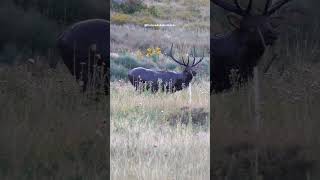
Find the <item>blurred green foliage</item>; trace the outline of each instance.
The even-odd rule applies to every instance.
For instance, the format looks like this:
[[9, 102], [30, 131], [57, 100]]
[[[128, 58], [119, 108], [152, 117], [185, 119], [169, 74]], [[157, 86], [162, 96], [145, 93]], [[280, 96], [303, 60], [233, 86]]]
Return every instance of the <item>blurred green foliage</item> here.
[[0, 31], [0, 63], [11, 63], [20, 58], [24, 58], [22, 59], [33, 57], [36, 55], [47, 55], [49, 50], [55, 48], [56, 39], [59, 33], [60, 33], [69, 25], [82, 20], [93, 18], [99, 18], [108, 19], [109, 15], [109, 3], [105, 0], [27, 0], [0, 0], [0, 22], [1, 26]]
[[143, 2], [142, 0], [127, 0], [123, 2], [112, 1], [112, 9], [116, 11], [128, 14], [133, 14], [137, 12], [139, 12], [143, 10], [147, 9], [147, 7]]
[[[79, 21], [92, 18], [99, 18], [108, 19], [110, 5], [114, 11], [127, 14], [140, 13], [144, 16], [139, 19], [134, 19], [134, 24], [138, 24], [155, 23], [150, 16], [156, 17], [160, 15], [159, 7], [153, 6], [147, 6], [142, 0], [127, 0], [120, 3], [115, 1], [103, 0], [1, 0], [0, 3], [0, 62], [11, 63], [17, 59], [33, 58], [37, 55], [47, 55], [49, 50], [55, 49], [56, 38], [65, 28], [65, 27]], [[299, 27], [301, 32], [309, 32], [314, 31], [316, 22], [320, 22], [318, 20], [320, 13], [317, 8], [320, 6], [320, 1], [314, 0], [294, 0], [279, 13], [286, 15], [286, 20], [291, 20], [282, 23], [289, 29], [286, 34], [296, 34], [296, 27]], [[228, 13], [213, 5], [211, 10], [213, 24], [219, 24], [224, 28], [228, 27], [225, 14]], [[256, 9], [262, 8], [266, 0], [256, 0], [255, 3]], [[313, 33], [313, 39], [318, 39], [320, 36], [318, 33]], [[300, 18], [293, 16], [292, 12], [301, 14]], [[242, 5], [246, 5], [246, 0], [242, 0]], [[219, 28], [212, 26], [215, 30]], [[286, 11], [290, 8], [292, 11]], [[225, 33], [225, 30], [220, 31]]]
[[142, 62], [137, 60], [131, 56], [129, 55], [121, 55], [121, 56], [115, 59], [111, 59], [110, 64], [111, 75], [111, 79], [112, 81], [118, 79], [125, 79], [127, 78], [127, 74], [129, 70], [140, 66], [144, 66], [144, 62], [143, 64]]

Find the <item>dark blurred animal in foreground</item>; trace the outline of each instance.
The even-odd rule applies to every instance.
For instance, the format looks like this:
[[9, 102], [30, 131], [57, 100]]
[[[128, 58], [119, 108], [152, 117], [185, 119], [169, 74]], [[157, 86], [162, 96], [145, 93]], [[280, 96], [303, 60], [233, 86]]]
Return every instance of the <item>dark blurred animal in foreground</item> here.
[[105, 93], [108, 94], [108, 85], [109, 81], [108, 70], [110, 62], [109, 61], [109, 49], [110, 45], [109, 36], [110, 31], [109, 24], [108, 20], [98, 19], [92, 19], [88, 20], [82, 21], [71, 26], [61, 34], [58, 38], [57, 42], [57, 46], [59, 50], [62, 57], [64, 63], [72, 74], [76, 77], [77, 81], [81, 82], [83, 93], [89, 85], [95, 88], [99, 88], [103, 86]]
[[[250, 0], [245, 10], [243, 9], [238, 1], [239, 0], [234, 0], [234, 5], [223, 0], [210, 0], [216, 5], [230, 12], [237, 14], [238, 16], [232, 15], [228, 16], [229, 23], [235, 28], [235, 30], [223, 36], [211, 38], [211, 47], [210, 51], [211, 55], [210, 75], [211, 83], [211, 92], [214, 90], [217, 94], [231, 88], [234, 81], [231, 80], [230, 73], [233, 69], [239, 74], [235, 81], [239, 84], [246, 82], [253, 77], [253, 69], [258, 63], [264, 53], [267, 46], [272, 46], [278, 38], [278, 34], [275, 30], [276, 26], [275, 21], [277, 17], [271, 17], [277, 10], [290, 1], [291, 0], [282, 0], [272, 3], [272, 0], [266, 0], [266, 2], [263, 13], [260, 15], [255, 15], [251, 13], [252, 7], [252, 0]], [[237, 16], [243, 17], [241, 19]]]
[[128, 72], [128, 77], [131, 83], [136, 89], [143, 88], [146, 90], [151, 90], [151, 92], [157, 92], [159, 89], [166, 92], [173, 92], [181, 90], [185, 87], [188, 87], [190, 82], [196, 74], [194, 67], [198, 65], [203, 59], [205, 54], [197, 61], [195, 55], [195, 47], [193, 54], [193, 61], [190, 65], [190, 56], [188, 56], [186, 62], [182, 56], [182, 63], [174, 57], [172, 52], [173, 44], [172, 45], [170, 51], [168, 55], [171, 59], [180, 65], [185, 67], [184, 71], [182, 72], [163, 71], [159, 71], [148, 69], [142, 67], [138, 67], [133, 69]]

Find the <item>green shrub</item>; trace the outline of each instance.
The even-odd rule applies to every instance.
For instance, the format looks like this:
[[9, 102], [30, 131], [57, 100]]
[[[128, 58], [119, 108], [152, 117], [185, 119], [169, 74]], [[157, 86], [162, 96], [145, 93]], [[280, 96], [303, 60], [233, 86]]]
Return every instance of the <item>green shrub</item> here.
[[[140, 26], [144, 26], [146, 24], [155, 24], [156, 22], [150, 17], [134, 17], [126, 14], [120, 13], [116, 13], [111, 16], [111, 23], [119, 25], [128, 24], [134, 24]], [[154, 27], [156, 29], [160, 27]]]
[[[138, 25], [143, 26], [146, 24], [156, 24], [156, 22], [150, 17], [141, 17], [143, 18], [138, 18], [134, 20], [134, 24]], [[159, 29], [159, 27], [154, 26], [156, 27], [152, 27], [150, 28]]]
[[155, 7], [157, 6], [150, 6], [148, 9], [149, 14], [153, 16], [158, 17], [160, 16], [160, 11]]
[[141, 17], [143, 18], [138, 18], [135, 20], [136, 24], [140, 25], [149, 24], [154, 24], [155, 22], [152, 18], [148, 17]]
[[169, 64], [165, 64], [166, 69], [171, 70], [175, 70], [177, 66], [178, 65], [171, 63], [167, 63]]
[[142, 10], [146, 9], [146, 5], [144, 4], [142, 0], [126, 0], [125, 2], [119, 3], [112, 1], [112, 9], [116, 11], [121, 12], [128, 14], [131, 14], [142, 11]]
[[121, 13], [117, 13], [111, 16], [111, 23], [122, 25], [125, 24], [133, 22], [131, 21], [131, 17], [128, 15]]
[[121, 65], [126, 68], [129, 69], [130, 69], [141, 66], [143, 65], [140, 63], [134, 58], [128, 55], [123, 55], [125, 56], [120, 56], [118, 59], [114, 60], [114, 63], [120, 65]]
[[119, 64], [114, 63], [114, 61], [111, 61], [110, 65], [111, 69], [110, 72], [111, 70], [111, 81], [113, 81], [117, 79], [125, 79], [127, 78], [127, 74], [129, 70], [130, 69], [128, 69], [123, 66]]
[[150, 68], [148, 69], [154, 68], [158, 66], [157, 63], [154, 62], [148, 58], [144, 58], [140, 61], [138, 62], [141, 63], [142, 66], [146, 68]]

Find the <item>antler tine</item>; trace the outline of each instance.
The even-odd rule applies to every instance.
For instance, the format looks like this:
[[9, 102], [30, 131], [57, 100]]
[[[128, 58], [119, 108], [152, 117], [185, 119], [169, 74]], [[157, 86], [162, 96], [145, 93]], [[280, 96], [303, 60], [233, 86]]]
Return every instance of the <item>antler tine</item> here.
[[187, 57], [188, 62], [187, 60], [187, 64], [186, 65], [183, 55], [182, 58], [183, 62], [185, 66], [189, 66], [190, 59], [189, 58], [189, 54]]
[[189, 66], [189, 54], [188, 57], [188, 61], [187, 66]]
[[181, 60], [182, 58], [182, 63], [185, 64], [184, 57], [182, 55]]
[[185, 60], [183, 56], [181, 57], [183, 62], [184, 66], [188, 66], [189, 64], [189, 55], [188, 57], [187, 61], [188, 60], [187, 64], [186, 65]]
[[235, 13], [241, 16], [245, 16], [246, 15], [244, 11], [240, 8], [237, 6], [237, 2], [235, 2], [236, 4], [236, 6], [233, 5], [226, 2], [222, 0], [212, 0], [212, 2], [224, 9], [231, 12]]
[[196, 63], [191, 67], [193, 67], [197, 66], [204, 58], [204, 52], [203, 50], [203, 55], [201, 59]]
[[196, 54], [195, 45], [193, 48], [194, 52], [193, 50], [193, 61], [192, 65], [193, 67], [196, 61], [195, 54]]
[[272, 4], [272, 0], [267, 0], [265, 6], [263, 14], [266, 15], [268, 12], [268, 10], [271, 4]]
[[[249, 2], [245, 11], [246, 13], [244, 14], [249, 14], [252, 8], [252, 0], [249, 0]], [[234, 2], [236, 6], [239, 10], [244, 11], [241, 7], [241, 6], [238, 0], [234, 0]]]
[[236, 6], [239, 10], [243, 11], [243, 9], [242, 9], [240, 4], [238, 0], [234, 0], [234, 2]]
[[172, 43], [170, 51], [168, 55], [170, 57], [171, 57], [172, 60], [179, 64], [183, 66], [184, 66], [186, 65], [182, 63], [175, 59], [172, 53], [173, 45], [173, 43]]
[[278, 1], [271, 9], [271, 11], [270, 9], [266, 15], [270, 15], [269, 16], [276, 12], [276, 10], [277, 10], [290, 1], [292, 0], [281, 0], [283, 1]]
[[249, 2], [246, 10], [246, 14], [250, 14], [250, 12], [252, 8], [252, 0], [249, 0]]

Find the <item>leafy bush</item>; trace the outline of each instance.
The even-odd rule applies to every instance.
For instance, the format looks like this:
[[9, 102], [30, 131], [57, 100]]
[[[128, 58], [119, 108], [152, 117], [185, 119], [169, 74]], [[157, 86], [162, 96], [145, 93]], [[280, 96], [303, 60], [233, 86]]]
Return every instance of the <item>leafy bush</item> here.
[[114, 60], [114, 63], [120, 65], [121, 65], [126, 68], [129, 69], [135, 68], [141, 66], [142, 66], [142, 64], [138, 62], [137, 61], [136, 59], [128, 55], [123, 55], [125, 56], [120, 56], [118, 59]]
[[160, 12], [156, 6], [150, 6], [148, 9], [149, 14], [153, 16], [158, 17], [160, 16]]
[[[128, 24], [132, 24], [140, 26], [144, 26], [146, 24], [154, 24], [156, 23], [152, 18], [148, 17], [133, 17], [129, 15], [121, 13], [116, 13], [111, 16], [111, 23], [119, 25]], [[156, 30], [159, 27], [155, 27]]]
[[140, 60], [136, 59], [133, 57], [129, 55], [120, 55], [120, 57], [112, 59], [111, 60], [110, 66], [111, 68], [111, 79], [112, 81], [118, 79], [127, 79], [127, 75], [128, 71], [134, 68], [138, 67], [142, 67], [146, 68], [151, 69], [158, 67], [159, 69], [159, 65], [158, 65], [149, 58], [144, 58]]
[[111, 22], [115, 24], [123, 25], [124, 24], [131, 23], [131, 17], [128, 15], [121, 13], [117, 13], [111, 16]]
[[113, 81], [117, 79], [125, 79], [127, 78], [127, 74], [129, 70], [130, 69], [125, 68], [123, 65], [117, 64], [113, 61], [112, 60], [110, 64], [111, 70], [110, 68], [111, 74], [111, 81]]
[[134, 21], [135, 23], [135, 24], [143, 26], [146, 24], [155, 24], [156, 22], [150, 17], [141, 17], [143, 18], [138, 18]]
[[116, 10], [114, 11], [122, 12], [127, 14], [131, 14], [142, 11], [143, 10], [147, 8], [145, 4], [144, 4], [142, 0], [127, 0], [123, 2], [118, 2], [112, 1], [112, 9]]
[[169, 63], [165, 65], [166, 69], [171, 70], [175, 70], [177, 66], [178, 65], [171, 63]]
[[158, 66], [157, 63], [153, 62], [150, 58], [144, 58], [138, 61], [141, 65], [142, 66], [146, 68], [152, 69], [153, 68], [157, 67]]

